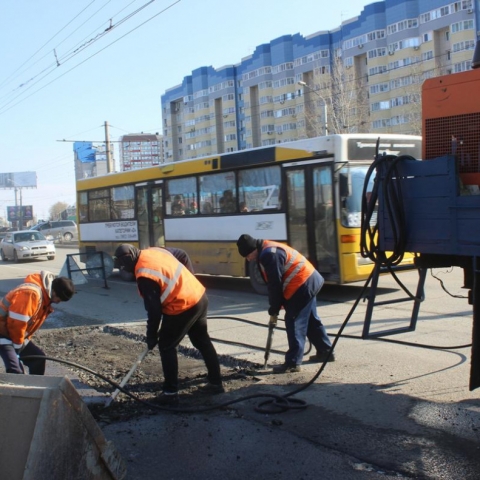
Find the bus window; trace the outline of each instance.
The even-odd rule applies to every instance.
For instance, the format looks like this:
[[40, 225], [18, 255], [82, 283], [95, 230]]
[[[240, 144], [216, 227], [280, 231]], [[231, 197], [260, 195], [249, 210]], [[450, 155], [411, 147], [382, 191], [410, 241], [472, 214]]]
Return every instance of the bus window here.
[[237, 212], [236, 199], [235, 176], [231, 171], [226, 173], [222, 173], [207, 175], [200, 177], [200, 210], [202, 214], [221, 213], [230, 213]]
[[111, 193], [110, 216], [112, 220], [119, 219], [130, 219], [134, 218], [134, 185], [129, 185], [131, 186], [114, 187], [111, 189]]
[[109, 189], [100, 189], [102, 190], [89, 191], [89, 222], [95, 222], [106, 221], [110, 220], [110, 198]]
[[239, 199], [242, 204], [246, 206], [247, 211], [259, 211], [280, 208], [280, 195], [281, 175], [279, 166], [273, 166], [271, 167], [266, 167], [251, 169], [239, 172]]
[[314, 168], [312, 173], [313, 183], [313, 202], [315, 223], [314, 224], [316, 265], [318, 270], [325, 273], [334, 273], [337, 264], [336, 260], [337, 256], [336, 245], [334, 209], [333, 204], [333, 185], [332, 168], [330, 164], [325, 166], [318, 166]]
[[[343, 167], [340, 175], [351, 179], [350, 184], [350, 188], [345, 190], [341, 198], [342, 206], [342, 224], [347, 227], [361, 227], [361, 219], [362, 197], [366, 175], [369, 167], [365, 166], [358, 166], [356, 167]], [[373, 186], [373, 178], [371, 178], [368, 186], [367, 187], [367, 192], [372, 190]]]
[[79, 200], [78, 215], [79, 221], [80, 223], [84, 223], [88, 222], [88, 193], [86, 192], [80, 192], [79, 196]]
[[153, 225], [151, 225], [153, 230], [153, 237], [151, 245], [158, 247], [165, 245], [164, 231], [162, 211], [162, 188], [159, 186], [154, 186], [151, 191], [152, 201]]
[[168, 180], [166, 183], [166, 193], [167, 195], [166, 210], [167, 215], [179, 216], [188, 215], [193, 215], [197, 213], [197, 190], [195, 177]]

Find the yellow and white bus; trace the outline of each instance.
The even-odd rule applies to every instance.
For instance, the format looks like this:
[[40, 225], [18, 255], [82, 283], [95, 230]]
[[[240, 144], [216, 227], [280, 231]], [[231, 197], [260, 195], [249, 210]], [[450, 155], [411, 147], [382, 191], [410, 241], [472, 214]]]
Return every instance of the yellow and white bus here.
[[237, 252], [236, 241], [243, 232], [258, 238], [285, 242], [302, 253], [312, 262], [328, 283], [341, 284], [367, 279], [374, 265], [360, 254], [361, 203], [366, 173], [375, 156], [378, 139], [380, 153], [421, 157], [421, 137], [390, 134], [344, 134], [318, 137], [236, 152], [162, 164], [154, 167], [79, 180], [77, 184], [77, 210], [81, 253], [87, 254], [102, 251], [112, 255], [119, 243], [130, 243], [142, 249], [151, 246], [168, 246], [182, 248], [189, 253], [197, 274], [249, 276], [253, 286], [259, 292], [264, 292], [264, 285], [256, 270], [250, 273], [248, 264]]

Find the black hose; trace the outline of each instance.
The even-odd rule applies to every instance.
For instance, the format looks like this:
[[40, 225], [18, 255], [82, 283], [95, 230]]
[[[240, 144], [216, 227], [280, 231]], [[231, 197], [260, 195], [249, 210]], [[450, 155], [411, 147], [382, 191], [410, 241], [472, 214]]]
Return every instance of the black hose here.
[[42, 359], [64, 364], [76, 368], [83, 370], [101, 379], [127, 395], [134, 400], [150, 408], [179, 413], [200, 413], [214, 410], [226, 407], [237, 403], [256, 398], [269, 398], [277, 410], [276, 412], [272, 411], [268, 413], [280, 413], [292, 409], [299, 409], [306, 408], [306, 401], [295, 399], [288, 399], [286, 395], [279, 395], [263, 393], [246, 396], [233, 400], [210, 406], [198, 408], [186, 408], [161, 406], [148, 402], [137, 397], [121, 386], [103, 375], [84, 366], [73, 362], [52, 357], [39, 355], [22, 356], [23, 359]]
[[[256, 398], [269, 398], [254, 408], [258, 413], [266, 413], [270, 414], [279, 413], [294, 409], [303, 409], [307, 407], [306, 402], [302, 400], [289, 398], [307, 388], [317, 380], [325, 368], [328, 361], [328, 357], [323, 363], [316, 374], [307, 383], [296, 389], [284, 395], [266, 394], [258, 394], [241, 397], [237, 399], [206, 407], [198, 408], [191, 408], [167, 407], [154, 404], [141, 399], [131, 393], [126, 389], [103, 375], [82, 365], [69, 361], [47, 356], [29, 355], [31, 356], [23, 356], [23, 359], [43, 359], [71, 366], [85, 371], [101, 379], [134, 400], [150, 408], [179, 413], [201, 413], [227, 407], [231, 405]], [[335, 336], [330, 353], [333, 352], [340, 338], [358, 339], [363, 340], [362, 337], [351, 335], [342, 335], [343, 331], [363, 296], [373, 275], [370, 276], [337, 333], [328, 336]], [[373, 338], [370, 340], [380, 341], [422, 348], [441, 350], [453, 350], [471, 347], [471, 344], [456, 346], [435, 346], [382, 338]], [[232, 316], [213, 316], [208, 319], [229, 319], [247, 323], [264, 327], [268, 327], [268, 325]]]

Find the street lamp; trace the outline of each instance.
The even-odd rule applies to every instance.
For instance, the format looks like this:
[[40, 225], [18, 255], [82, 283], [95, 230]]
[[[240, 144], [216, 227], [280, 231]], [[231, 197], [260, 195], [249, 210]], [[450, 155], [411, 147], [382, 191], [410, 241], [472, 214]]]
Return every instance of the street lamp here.
[[324, 121], [325, 136], [326, 135], [328, 135], [328, 131], [327, 112], [327, 107], [325, 99], [318, 93], [316, 89], [314, 89], [304, 81], [298, 81], [298, 84], [301, 85], [309, 90], [319, 97], [322, 102]]

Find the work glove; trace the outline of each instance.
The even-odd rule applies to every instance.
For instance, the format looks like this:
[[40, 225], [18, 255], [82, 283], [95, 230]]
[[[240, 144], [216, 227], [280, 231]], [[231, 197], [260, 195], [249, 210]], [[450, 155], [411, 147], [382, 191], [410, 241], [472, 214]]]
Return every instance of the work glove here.
[[158, 341], [158, 337], [155, 335], [147, 335], [146, 340], [147, 345], [149, 350], [151, 350], [157, 345]]
[[271, 316], [275, 316], [278, 317], [279, 313], [279, 311], [270, 307], [268, 310], [268, 314]]

